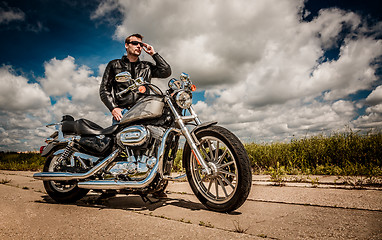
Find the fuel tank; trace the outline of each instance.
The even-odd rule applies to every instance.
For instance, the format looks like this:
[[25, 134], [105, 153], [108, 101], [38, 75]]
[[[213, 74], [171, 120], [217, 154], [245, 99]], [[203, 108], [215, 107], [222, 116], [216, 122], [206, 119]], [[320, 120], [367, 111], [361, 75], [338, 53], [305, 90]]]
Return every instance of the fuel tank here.
[[164, 103], [163, 97], [153, 96], [148, 96], [144, 98], [139, 100], [128, 112], [124, 114], [122, 120], [120, 121], [120, 125], [124, 125], [132, 123], [140, 120], [158, 118], [163, 115], [163, 111]]

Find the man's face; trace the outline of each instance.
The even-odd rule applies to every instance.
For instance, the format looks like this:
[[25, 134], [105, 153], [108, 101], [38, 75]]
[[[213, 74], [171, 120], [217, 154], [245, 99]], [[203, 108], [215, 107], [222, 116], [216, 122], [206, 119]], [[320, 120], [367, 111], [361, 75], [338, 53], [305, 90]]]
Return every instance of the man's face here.
[[128, 54], [136, 56], [139, 56], [141, 54], [142, 48], [141, 44], [137, 44], [135, 45], [132, 43], [131, 42], [142, 42], [142, 39], [132, 36], [130, 39], [130, 43], [125, 43], [125, 46]]

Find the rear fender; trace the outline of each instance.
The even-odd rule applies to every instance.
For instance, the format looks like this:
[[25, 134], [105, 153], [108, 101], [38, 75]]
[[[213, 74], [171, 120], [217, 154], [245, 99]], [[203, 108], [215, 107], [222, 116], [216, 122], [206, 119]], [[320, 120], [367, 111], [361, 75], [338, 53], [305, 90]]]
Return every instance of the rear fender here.
[[57, 150], [61, 149], [63, 145], [68, 144], [66, 143], [49, 143], [43, 150], [41, 154], [42, 157], [46, 157]]

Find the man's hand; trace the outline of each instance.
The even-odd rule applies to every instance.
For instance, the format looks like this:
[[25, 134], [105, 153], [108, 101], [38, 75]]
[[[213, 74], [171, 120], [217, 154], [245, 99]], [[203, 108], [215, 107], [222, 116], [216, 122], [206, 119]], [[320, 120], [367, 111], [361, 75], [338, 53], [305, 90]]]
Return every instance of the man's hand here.
[[114, 108], [111, 113], [115, 120], [120, 121], [122, 118], [122, 110], [124, 109], [118, 108]]
[[156, 53], [153, 47], [150, 45], [146, 43], [142, 43], [144, 44], [143, 49], [145, 52], [152, 56], [153, 55]]

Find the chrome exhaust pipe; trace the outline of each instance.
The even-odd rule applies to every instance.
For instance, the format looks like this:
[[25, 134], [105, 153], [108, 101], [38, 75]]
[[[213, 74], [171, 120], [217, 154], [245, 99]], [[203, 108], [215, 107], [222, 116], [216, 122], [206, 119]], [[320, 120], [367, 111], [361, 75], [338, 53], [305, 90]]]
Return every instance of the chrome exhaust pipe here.
[[175, 131], [179, 133], [179, 130], [172, 128], [167, 130], [162, 138], [161, 145], [158, 151], [157, 157], [158, 161], [157, 162], [149, 174], [144, 180], [138, 181], [130, 181], [108, 180], [96, 180], [80, 182], [78, 184], [78, 188], [92, 189], [115, 190], [133, 188], [143, 188], [149, 185], [154, 179], [158, 172], [162, 178], [163, 176], [163, 162], [165, 146], [167, 138], [172, 131]]
[[77, 183], [79, 188], [92, 189], [115, 190], [117, 190], [129, 188], [143, 188], [149, 185], [154, 179], [158, 171], [159, 167], [161, 167], [163, 161], [157, 161], [156, 165], [153, 168], [149, 174], [144, 180], [138, 181], [130, 181], [108, 180], [96, 180], [81, 182]]
[[37, 173], [33, 175], [33, 178], [46, 181], [65, 181], [74, 180], [85, 179], [93, 175], [101, 169], [106, 166], [111, 162], [117, 157], [119, 153], [119, 149], [116, 149], [115, 151], [99, 163], [94, 167], [87, 172], [85, 173], [78, 173], [56, 172], [45, 172]]

